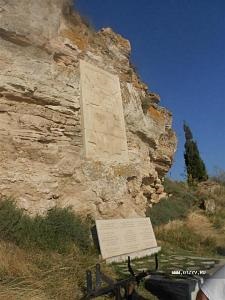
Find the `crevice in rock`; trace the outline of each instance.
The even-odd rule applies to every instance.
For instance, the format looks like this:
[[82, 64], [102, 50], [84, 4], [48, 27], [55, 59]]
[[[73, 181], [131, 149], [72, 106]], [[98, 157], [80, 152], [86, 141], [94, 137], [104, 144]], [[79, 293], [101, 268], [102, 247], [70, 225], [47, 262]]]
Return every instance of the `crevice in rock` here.
[[155, 180], [154, 177], [143, 177], [142, 180], [142, 186], [145, 185], [149, 185], [153, 184]]
[[137, 176], [129, 176], [131, 177], [127, 177], [127, 181], [129, 182], [135, 179], [137, 179]]
[[9, 83], [9, 85], [17, 89], [24, 91], [26, 91], [26, 88], [23, 86], [22, 85]]
[[66, 66], [69, 66], [76, 65], [77, 61], [72, 58], [71, 56], [67, 55], [64, 53], [54, 53], [53, 58], [53, 60], [57, 63], [62, 63]]
[[156, 150], [157, 146], [157, 145], [154, 139], [146, 136], [147, 135], [142, 132], [138, 131], [136, 133], [139, 138], [145, 143], [146, 143], [152, 148], [155, 150]]
[[67, 43], [64, 45], [72, 50], [75, 50], [76, 52], [76, 48], [71, 45]]
[[66, 86], [73, 88], [74, 88], [74, 86], [67, 83], [66, 82]]
[[6, 99], [9, 100], [15, 101], [17, 102], [21, 102], [29, 104], [34, 104], [42, 106], [49, 105], [55, 106], [60, 105], [59, 101], [58, 101], [54, 99], [49, 100], [45, 98], [37, 97], [33, 96], [32, 92], [28, 92], [23, 95], [21, 94], [17, 94], [7, 93], [7, 92], [3, 94]]
[[[0, 87], [0, 93], [7, 91], [4, 87]], [[2, 94], [1, 93], [1, 95], [2, 95]]]
[[0, 37], [5, 40], [11, 42], [20, 46], [26, 47], [31, 45], [30, 41], [24, 36], [22, 35], [17, 34], [17, 33], [12, 31], [8, 31], [2, 28], [0, 28]]
[[52, 139], [48, 139], [43, 137], [40, 138], [36, 141], [42, 144], [46, 144], [52, 143], [56, 142]]
[[77, 112], [80, 111], [80, 107], [69, 106], [68, 108], [72, 110], [73, 112]]

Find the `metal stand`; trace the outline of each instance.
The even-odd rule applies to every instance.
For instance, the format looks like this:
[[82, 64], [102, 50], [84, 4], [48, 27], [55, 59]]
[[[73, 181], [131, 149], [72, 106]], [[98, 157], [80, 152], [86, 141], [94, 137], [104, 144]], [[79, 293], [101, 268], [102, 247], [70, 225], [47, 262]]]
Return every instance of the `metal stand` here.
[[[155, 271], [150, 271], [142, 272], [135, 274], [133, 269], [132, 269], [130, 256], [128, 256], [128, 260], [127, 264], [128, 266], [128, 270], [131, 275], [129, 278], [123, 280], [117, 281], [113, 280], [102, 272], [101, 273], [100, 264], [97, 264], [95, 268], [95, 287], [93, 284], [93, 278], [92, 273], [89, 269], [86, 273], [87, 295], [82, 299], [90, 299], [98, 297], [103, 295], [110, 294], [115, 297], [115, 300], [120, 300], [124, 299], [129, 300], [135, 299], [131, 295], [135, 294], [136, 300], [138, 295], [134, 288], [130, 296], [128, 290], [131, 283], [139, 285], [142, 279], [151, 274], [156, 274], [158, 267], [158, 258], [156, 253], [155, 255]], [[105, 287], [101, 287], [104, 282], [106, 285]], [[123, 295], [121, 294], [123, 290]]]

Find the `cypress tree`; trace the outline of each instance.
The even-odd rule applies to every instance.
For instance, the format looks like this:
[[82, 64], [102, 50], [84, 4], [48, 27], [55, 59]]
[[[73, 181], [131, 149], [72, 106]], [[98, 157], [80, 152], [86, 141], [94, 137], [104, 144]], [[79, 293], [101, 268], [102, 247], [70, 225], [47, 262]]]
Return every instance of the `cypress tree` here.
[[202, 159], [201, 159], [197, 144], [197, 142], [193, 140], [193, 136], [191, 131], [188, 125], [184, 122], [183, 129], [184, 129], [185, 137], [185, 142], [184, 149], [185, 147], [184, 157], [186, 168], [187, 175], [187, 179], [189, 184], [194, 184], [192, 183], [203, 181], [208, 179], [208, 177], [205, 165]]

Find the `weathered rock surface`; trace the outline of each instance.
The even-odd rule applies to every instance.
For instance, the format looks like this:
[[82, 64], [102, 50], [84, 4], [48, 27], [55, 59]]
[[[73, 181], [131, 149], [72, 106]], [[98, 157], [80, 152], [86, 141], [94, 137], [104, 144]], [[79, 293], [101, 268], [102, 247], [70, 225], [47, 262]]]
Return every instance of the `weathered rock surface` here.
[[[101, 218], [143, 216], [150, 202], [157, 202], [164, 194], [162, 183], [163, 177], [171, 166], [176, 146], [176, 137], [171, 127], [172, 117], [169, 111], [159, 106], [159, 96], [149, 91], [147, 86], [141, 81], [129, 61], [131, 48], [129, 42], [108, 28], [95, 32], [87, 25], [77, 13], [73, 13], [67, 1], [53, 0], [0, 0], [0, 166], [0, 195], [13, 197], [20, 206], [32, 213], [42, 213], [56, 205], [72, 205], [77, 212]], [[81, 59], [101, 68], [106, 71], [119, 76], [123, 106], [129, 161], [125, 163], [86, 159], [83, 154], [83, 130], [81, 122], [80, 79], [79, 63]]]
[[197, 184], [197, 192], [198, 196], [201, 200], [199, 204], [199, 206], [200, 208], [205, 210], [206, 212], [210, 214], [214, 214], [219, 208], [220, 210], [219, 200], [218, 202], [217, 196], [221, 190], [222, 187], [221, 184], [212, 180], [206, 180], [208, 181], [204, 181]]

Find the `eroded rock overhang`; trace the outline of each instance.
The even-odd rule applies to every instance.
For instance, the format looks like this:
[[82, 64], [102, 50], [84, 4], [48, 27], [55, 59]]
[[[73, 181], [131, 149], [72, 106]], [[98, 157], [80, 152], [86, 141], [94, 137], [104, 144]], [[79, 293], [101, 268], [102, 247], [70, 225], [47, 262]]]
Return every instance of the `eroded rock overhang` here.
[[[159, 106], [159, 96], [149, 91], [147, 86], [140, 79], [129, 59], [131, 49], [129, 41], [107, 28], [96, 33], [65, 1], [22, 0], [0, 1], [0, 149], [0, 195], [15, 198], [20, 206], [32, 213], [42, 213], [56, 205], [72, 205], [77, 212], [102, 217], [120, 217], [143, 216], [147, 207], [158, 201], [165, 196], [162, 184], [163, 178], [171, 166], [176, 146], [176, 138], [172, 128], [172, 115], [168, 110]], [[99, 77], [98, 84], [91, 88], [93, 81], [88, 82], [83, 79], [82, 64], [100, 72], [90, 78]], [[107, 105], [86, 102], [95, 94], [106, 100]], [[108, 78], [114, 78], [106, 89]]]

